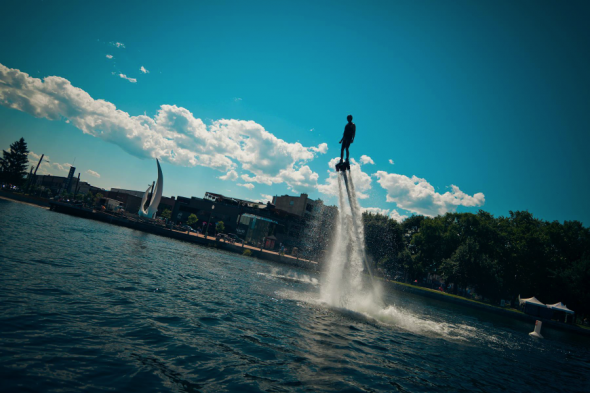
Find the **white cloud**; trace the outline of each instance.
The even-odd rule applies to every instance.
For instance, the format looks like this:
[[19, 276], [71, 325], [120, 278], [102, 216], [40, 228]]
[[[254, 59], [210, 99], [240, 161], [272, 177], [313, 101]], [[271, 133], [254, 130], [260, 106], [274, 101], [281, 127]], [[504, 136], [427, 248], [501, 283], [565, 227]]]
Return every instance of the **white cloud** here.
[[187, 166], [206, 166], [226, 173], [241, 166], [241, 170], [249, 173], [253, 181], [266, 184], [285, 183], [293, 190], [304, 192], [315, 188], [319, 176], [305, 164], [327, 150], [327, 144], [323, 143], [316, 147], [305, 147], [300, 142], [290, 143], [277, 137], [253, 121], [226, 119], [215, 120], [208, 126], [188, 110], [174, 105], [162, 105], [153, 118], [145, 115], [132, 116], [105, 100], [92, 98], [87, 92], [70, 84], [69, 80], [51, 75], [41, 80], [15, 69], [9, 69], [0, 63], [0, 105], [25, 112], [37, 117], [52, 120], [65, 119], [84, 133], [118, 145], [128, 153], [141, 158], [159, 158], [173, 164]]
[[242, 98], [236, 97], [234, 99], [235, 102], [238, 102], [242, 101]]
[[125, 44], [124, 44], [120, 42], [111, 42], [110, 44], [118, 48], [125, 48]]
[[389, 159], [389, 163], [393, 165], [394, 165], [394, 161], [391, 159]]
[[251, 190], [255, 187], [254, 184], [248, 183], [244, 183], [246, 184], [236, 184], [239, 186], [247, 188]]
[[261, 202], [265, 203], [270, 202], [272, 203], [273, 197], [272, 195], [265, 194], [261, 194], [262, 197]]
[[252, 176], [245, 174], [240, 177], [247, 182], [253, 182], [271, 185], [274, 183], [287, 183], [291, 190], [296, 193], [309, 193], [316, 190], [319, 175], [311, 170], [307, 164], [297, 169], [293, 168], [282, 169], [276, 176], [270, 176], [262, 174], [260, 175]]
[[477, 193], [472, 196], [470, 196], [461, 191], [457, 186], [451, 184], [451, 191], [443, 194], [437, 193], [432, 185], [424, 179], [413, 176], [410, 178], [404, 175], [392, 174], [383, 171], [379, 171], [373, 175], [377, 177], [378, 183], [387, 191], [386, 202], [396, 202], [398, 207], [408, 211], [428, 216], [442, 215], [448, 212], [455, 212], [458, 206], [464, 206], [469, 207], [482, 206], [485, 202], [485, 197], [483, 193]]
[[108, 54], [107, 53], [106, 58], [111, 59], [113, 58], [113, 55]]
[[308, 131], [313, 132], [315, 128], [312, 128]]
[[316, 147], [311, 147], [310, 149], [315, 152], [317, 152], [323, 154], [327, 153], [328, 149], [328, 147], [327, 143], [322, 143]]
[[119, 76], [120, 78], [125, 79], [132, 83], [136, 83], [137, 81], [137, 79], [128, 77], [124, 74], [120, 73]]
[[366, 155], [362, 155], [360, 159], [361, 164], [375, 164], [373, 160], [368, 156]]
[[57, 169], [64, 172], [69, 172], [70, 168], [72, 165], [68, 163], [61, 164], [57, 163], [52, 163], [51, 165]]
[[[64, 176], [63, 172], [68, 173], [72, 165], [68, 163], [63, 163], [51, 162], [50, 157], [45, 155], [37, 171], [37, 175], [53, 175]], [[40, 159], [41, 155], [34, 152], [30, 151], [28, 155], [28, 160], [30, 165], [36, 167]]]
[[149, 73], [149, 71], [143, 66], [141, 66], [140, 69], [141, 72], [145, 74]]
[[100, 174], [92, 170], [87, 170], [85, 173], [89, 175], [94, 177], [99, 178], [101, 177]]
[[226, 175], [220, 176], [219, 179], [225, 180], [229, 180], [234, 181], [238, 179], [238, 175], [236, 171], [235, 170], [231, 170], [227, 172]]
[[392, 210], [392, 211], [389, 217], [394, 220], [401, 223], [402, 222], [407, 218], [410, 217], [406, 215], [402, 215], [396, 210]]
[[33, 162], [37, 162], [41, 157], [41, 155], [39, 154], [34, 153], [33, 151], [29, 151], [28, 157], [30, 162], [31, 160], [32, 162], [31, 157], [36, 161]]
[[[353, 159], [351, 159], [350, 172], [358, 199], [365, 199], [369, 197], [365, 192], [371, 189], [372, 178], [368, 174], [362, 171], [361, 166]], [[318, 191], [327, 195], [338, 196], [338, 175], [335, 170], [335, 166], [341, 159], [337, 157], [330, 160], [329, 164], [330, 170], [328, 170], [329, 176], [325, 183], [317, 186]]]

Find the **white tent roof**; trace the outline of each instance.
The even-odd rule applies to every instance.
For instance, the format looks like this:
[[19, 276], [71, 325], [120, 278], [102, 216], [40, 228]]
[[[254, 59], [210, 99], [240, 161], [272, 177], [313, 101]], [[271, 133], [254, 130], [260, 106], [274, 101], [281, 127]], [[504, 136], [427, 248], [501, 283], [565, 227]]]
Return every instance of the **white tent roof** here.
[[533, 296], [533, 297], [525, 299], [520, 299], [520, 304], [526, 303], [530, 303], [542, 306], [547, 306], [541, 302]]
[[548, 305], [548, 307], [558, 310], [563, 311], [567, 313], [573, 313], [575, 312], [567, 308], [567, 306], [560, 302], [559, 302], [552, 305]]

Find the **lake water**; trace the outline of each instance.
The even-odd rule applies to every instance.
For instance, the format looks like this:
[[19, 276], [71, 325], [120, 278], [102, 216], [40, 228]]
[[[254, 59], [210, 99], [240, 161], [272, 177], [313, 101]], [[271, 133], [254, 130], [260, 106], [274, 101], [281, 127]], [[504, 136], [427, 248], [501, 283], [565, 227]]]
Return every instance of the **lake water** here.
[[56, 392], [61, 391], [235, 391], [239, 392], [340, 391], [473, 391], [590, 392], [590, 339], [543, 328], [544, 340], [529, 337], [534, 325], [450, 304], [394, 291], [385, 292], [384, 299], [388, 305], [381, 319], [325, 306], [318, 300], [321, 278], [316, 274], [97, 222], [72, 217], [31, 206], [0, 200], [0, 391]]

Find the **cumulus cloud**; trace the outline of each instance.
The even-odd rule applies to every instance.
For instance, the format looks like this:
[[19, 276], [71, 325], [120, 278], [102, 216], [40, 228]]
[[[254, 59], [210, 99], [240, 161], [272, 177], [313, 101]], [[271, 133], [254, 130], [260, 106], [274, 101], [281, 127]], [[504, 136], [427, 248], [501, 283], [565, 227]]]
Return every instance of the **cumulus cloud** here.
[[[52, 162], [49, 156], [45, 155], [37, 171], [37, 175], [56, 175], [61, 176], [65, 175], [62, 172], [68, 173], [72, 165], [68, 163], [63, 163]], [[34, 152], [30, 151], [28, 155], [28, 160], [30, 165], [36, 167], [41, 157], [41, 155]]]
[[304, 192], [315, 188], [319, 176], [305, 164], [327, 150], [327, 143], [315, 147], [305, 147], [300, 142], [290, 143], [278, 138], [256, 122], [231, 119], [215, 120], [208, 126], [187, 109], [173, 105], [162, 105], [153, 118], [145, 115], [132, 116], [107, 101], [93, 98], [85, 91], [72, 85], [68, 80], [60, 77], [50, 76], [43, 79], [34, 78], [16, 69], [10, 69], [0, 63], [0, 105], [25, 112], [37, 117], [52, 120], [67, 120], [84, 133], [117, 145], [130, 154], [140, 158], [159, 158], [175, 165], [192, 166], [205, 166], [226, 173], [239, 167], [250, 174], [251, 180], [246, 181], [268, 184], [285, 183], [293, 190]]
[[107, 53], [106, 58], [111, 59], [113, 58], [113, 55], [108, 54]]
[[261, 202], [264, 203], [271, 202], [272, 204], [273, 196], [271, 195], [265, 194], [261, 194], [262, 197]]
[[362, 155], [360, 159], [361, 164], [375, 164], [373, 160], [368, 156], [366, 155]]
[[137, 81], [137, 79], [128, 77], [124, 74], [120, 73], [119, 76], [120, 78], [125, 79], [132, 83], [136, 83]]
[[[350, 170], [354, 183], [357, 198], [361, 199], [365, 199], [369, 197], [365, 192], [371, 189], [372, 178], [368, 174], [362, 171], [360, 164], [353, 159], [350, 160]], [[329, 175], [324, 184], [318, 184], [317, 187], [318, 191], [327, 195], [338, 196], [338, 175], [335, 171], [334, 167], [341, 159], [337, 157], [330, 160], [329, 164], [330, 170], [328, 170]]]
[[125, 44], [120, 42], [111, 42], [110, 44], [118, 48], [125, 48]]
[[68, 163], [61, 164], [59, 163], [52, 163], [51, 165], [60, 171], [67, 172], [69, 172], [70, 168], [72, 165]]
[[234, 181], [238, 179], [238, 175], [236, 171], [235, 170], [231, 170], [227, 172], [226, 175], [220, 176], [219, 179], [225, 180], [229, 180]]
[[100, 174], [92, 170], [87, 170], [85, 173], [89, 175], [94, 177], [99, 178], [101, 177]]
[[402, 222], [409, 216], [405, 215], [401, 215], [397, 210], [392, 210], [390, 215], [389, 216], [390, 218], [395, 220], [396, 221], [401, 223]]
[[140, 69], [141, 72], [145, 74], [149, 73], [149, 69], [148, 71], [144, 66], [141, 66]]
[[404, 175], [392, 174], [383, 171], [379, 171], [373, 175], [378, 178], [377, 182], [387, 191], [386, 201], [396, 203], [398, 207], [408, 211], [428, 216], [442, 215], [448, 212], [455, 212], [458, 206], [472, 207], [481, 206], [485, 203], [485, 197], [483, 193], [477, 193], [471, 196], [463, 192], [455, 185], [451, 185], [451, 191], [441, 194], [436, 192], [433, 186], [424, 179], [413, 176], [410, 178]]
[[328, 149], [328, 147], [327, 143], [322, 143], [316, 147], [311, 147], [310, 149], [315, 152], [317, 152], [323, 154], [327, 153]]
[[249, 183], [241, 184], [238, 183], [237, 185], [243, 187], [247, 188], [251, 190], [255, 187], [254, 184]]
[[391, 159], [389, 159], [389, 163], [393, 165], [394, 165], [394, 161]]
[[265, 174], [261, 174], [254, 176], [252, 176], [245, 174], [240, 177], [247, 182], [253, 182], [271, 185], [274, 183], [280, 183], [285, 182], [294, 193], [308, 193], [316, 190], [319, 175], [311, 170], [307, 164], [297, 169], [293, 168], [283, 169], [275, 176], [270, 176]]

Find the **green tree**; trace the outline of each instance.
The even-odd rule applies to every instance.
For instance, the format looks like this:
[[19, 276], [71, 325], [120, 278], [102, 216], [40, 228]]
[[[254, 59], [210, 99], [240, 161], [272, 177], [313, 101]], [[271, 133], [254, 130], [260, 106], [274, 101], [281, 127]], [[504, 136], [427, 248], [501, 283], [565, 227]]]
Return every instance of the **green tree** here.
[[94, 204], [97, 205], [99, 204], [100, 200], [104, 197], [103, 194], [99, 193], [97, 193], [94, 197]]
[[223, 233], [225, 229], [224, 222], [222, 221], [218, 221], [216, 225], [216, 232], [219, 233]]
[[94, 199], [94, 195], [89, 191], [88, 192], [84, 197], [84, 203], [88, 204], [92, 203], [93, 199]]
[[565, 290], [563, 296], [563, 300], [557, 300], [566, 302], [567, 306], [575, 311], [580, 316], [590, 316], [590, 285], [587, 284], [590, 282], [590, 256], [584, 256], [583, 258], [575, 262], [567, 269], [558, 275], [561, 280], [560, 284]]
[[188, 225], [191, 226], [199, 221], [196, 215], [196, 214], [193, 213], [189, 215], [187, 222]]
[[164, 209], [164, 210], [160, 215], [160, 217], [167, 219], [170, 219], [171, 217], [172, 212], [168, 209]]
[[28, 165], [28, 149], [23, 137], [10, 145], [10, 151], [3, 150], [3, 156], [0, 160], [0, 181], [21, 187], [24, 184], [27, 173]]

